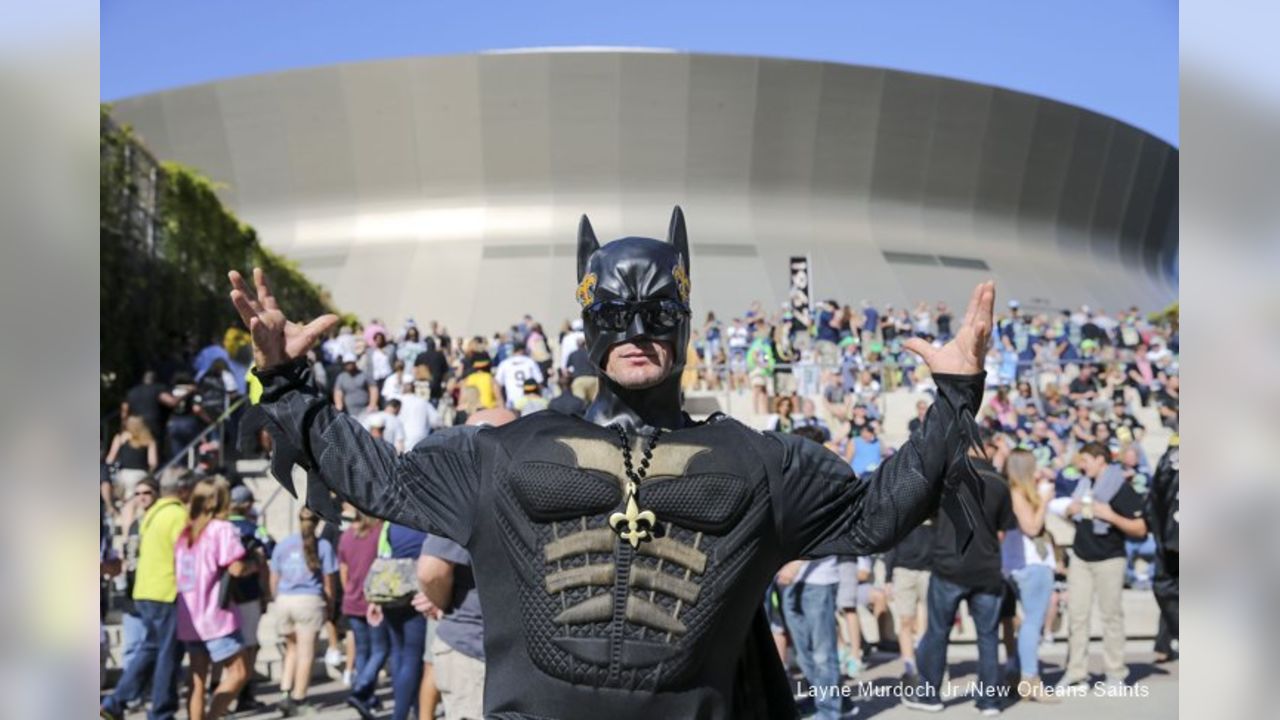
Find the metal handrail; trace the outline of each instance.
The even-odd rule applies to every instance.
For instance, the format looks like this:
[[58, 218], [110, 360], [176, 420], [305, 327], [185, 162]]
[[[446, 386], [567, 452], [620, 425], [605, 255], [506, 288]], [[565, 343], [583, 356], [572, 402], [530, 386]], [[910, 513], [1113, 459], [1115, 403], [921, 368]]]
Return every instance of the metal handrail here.
[[[194, 452], [196, 447], [208, 437], [213, 432], [222, 432], [230, 415], [246, 402], [247, 397], [241, 397], [233, 403], [228, 404], [218, 418], [198, 434], [194, 439], [156, 470], [154, 474], [158, 476], [167, 470], [176, 465], [178, 461], [186, 457], [188, 462], [188, 467], [194, 467], [195, 461]], [[224, 437], [220, 447], [225, 454], [226, 443]]]

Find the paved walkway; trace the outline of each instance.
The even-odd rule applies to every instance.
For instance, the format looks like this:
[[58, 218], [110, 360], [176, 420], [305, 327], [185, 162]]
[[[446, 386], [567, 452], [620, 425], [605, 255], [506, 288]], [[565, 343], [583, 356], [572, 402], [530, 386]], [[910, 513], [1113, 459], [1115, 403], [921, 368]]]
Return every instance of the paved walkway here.
[[[1092, 720], [1169, 720], [1178, 716], [1178, 662], [1153, 665], [1150, 640], [1138, 640], [1127, 643], [1126, 654], [1130, 669], [1129, 697], [1107, 697], [1091, 689], [1086, 696], [1068, 698], [1058, 705], [1017, 702], [1005, 708], [1004, 716], [1011, 718], [1088, 718]], [[902, 663], [895, 656], [883, 654], [876, 657], [858, 680], [864, 688], [871, 685], [878, 696], [857, 698], [857, 689], [849, 688], [856, 711], [845, 717], [894, 719], [899, 718], [923, 718], [932, 715], [907, 709], [891, 694], [902, 671]], [[311, 699], [320, 711], [316, 717], [326, 720], [358, 720], [358, 715], [342, 703], [347, 689], [339, 682], [328, 679], [312, 686]], [[976, 646], [967, 643], [952, 646], [949, 656], [950, 686], [963, 689], [976, 681]], [[1066, 645], [1060, 641], [1041, 657], [1046, 663], [1046, 679], [1052, 683], [1059, 679], [1065, 659]], [[976, 717], [972, 697], [959, 696], [946, 699], [941, 717]], [[264, 684], [259, 699], [273, 704], [281, 698], [273, 684]], [[391, 692], [384, 684], [380, 692], [385, 710], [379, 717], [390, 717]], [[259, 713], [236, 715], [247, 720], [279, 717], [279, 713], [272, 710]], [[1091, 670], [1101, 673], [1100, 647], [1095, 647]], [[142, 713], [129, 714], [130, 720], [144, 718]]]

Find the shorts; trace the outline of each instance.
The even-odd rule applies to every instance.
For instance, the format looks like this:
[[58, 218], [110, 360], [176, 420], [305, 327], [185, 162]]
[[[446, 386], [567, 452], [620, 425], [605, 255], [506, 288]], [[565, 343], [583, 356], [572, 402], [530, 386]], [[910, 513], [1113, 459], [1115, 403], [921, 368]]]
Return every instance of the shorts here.
[[275, 601], [278, 633], [282, 635], [294, 634], [299, 632], [315, 636], [324, 624], [326, 617], [326, 604], [322, 596], [307, 594], [284, 594], [278, 596]]
[[899, 567], [893, 570], [894, 586], [893, 611], [899, 620], [906, 617], [916, 617], [917, 609], [921, 604], [927, 604], [928, 586], [930, 575], [930, 570], [917, 570]]
[[438, 621], [433, 619], [428, 618], [425, 641], [424, 645], [423, 662], [427, 664], [434, 664], [434, 659], [433, 646], [436, 641]]
[[446, 720], [480, 720], [484, 717], [483, 700], [485, 677], [485, 664], [483, 660], [473, 658], [455, 649], [443, 640], [433, 639], [428, 647], [434, 646], [436, 684], [440, 692]]
[[233, 658], [245, 647], [240, 631], [237, 630], [228, 635], [217, 638], [207, 640], [185, 641], [187, 652], [194, 656], [207, 656], [213, 663], [219, 663]]
[[126, 501], [132, 498], [138, 483], [148, 475], [147, 470], [121, 468], [116, 473], [116, 482], [113, 486], [113, 495], [116, 499]]
[[779, 372], [774, 375], [775, 394], [780, 395], [791, 395], [796, 392], [797, 382], [794, 373], [790, 372]]
[[261, 605], [258, 599], [237, 604], [241, 620], [240, 627], [241, 634], [247, 647], [259, 647], [258, 630], [262, 613]]

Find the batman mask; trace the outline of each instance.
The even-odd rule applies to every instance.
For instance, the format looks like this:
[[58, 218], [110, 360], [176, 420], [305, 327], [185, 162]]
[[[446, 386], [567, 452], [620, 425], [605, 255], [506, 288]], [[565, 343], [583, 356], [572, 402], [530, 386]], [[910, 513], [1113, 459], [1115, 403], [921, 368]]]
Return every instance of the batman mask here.
[[578, 285], [576, 297], [582, 311], [588, 354], [592, 363], [603, 371], [606, 365], [609, 348], [618, 343], [638, 338], [643, 338], [670, 343], [674, 358], [673, 375], [678, 375], [684, 367], [690, 335], [689, 280], [689, 253], [683, 213], [677, 205], [672, 212], [667, 241], [641, 237], [625, 237], [600, 246], [587, 216], [581, 218], [578, 236]]

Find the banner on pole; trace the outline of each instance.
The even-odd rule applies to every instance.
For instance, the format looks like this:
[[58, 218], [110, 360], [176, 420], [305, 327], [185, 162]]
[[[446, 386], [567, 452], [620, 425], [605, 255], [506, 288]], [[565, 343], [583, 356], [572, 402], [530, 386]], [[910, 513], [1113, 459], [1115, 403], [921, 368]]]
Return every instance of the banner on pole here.
[[801, 330], [808, 329], [812, 323], [811, 309], [812, 305], [810, 265], [808, 257], [802, 256], [792, 256], [789, 262], [789, 303], [794, 325]]

